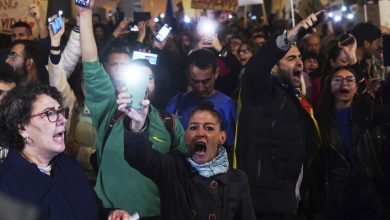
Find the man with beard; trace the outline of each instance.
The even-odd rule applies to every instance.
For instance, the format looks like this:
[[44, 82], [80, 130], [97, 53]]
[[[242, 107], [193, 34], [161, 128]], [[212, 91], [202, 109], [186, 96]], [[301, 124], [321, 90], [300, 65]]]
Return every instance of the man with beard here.
[[[86, 94], [85, 103], [90, 108], [93, 124], [96, 129], [98, 138], [96, 147], [98, 168], [98, 173], [95, 190], [99, 198], [102, 200], [104, 207], [109, 208], [120, 208], [131, 213], [138, 212], [142, 219], [159, 219], [160, 213], [160, 204], [158, 188], [151, 180], [141, 174], [127, 163], [124, 158], [124, 140], [123, 115], [117, 110], [116, 97], [116, 89], [121, 88], [125, 77], [132, 77], [132, 71], [122, 71], [126, 65], [130, 60], [126, 50], [118, 50], [113, 48], [108, 57], [105, 70], [98, 59], [97, 48], [93, 33], [92, 16], [92, 8], [95, 1], [92, 0], [89, 8], [83, 8], [77, 7], [80, 17], [80, 38]], [[150, 106], [148, 117], [150, 121], [150, 133], [149, 138], [153, 148], [163, 153], [176, 149], [185, 152], [184, 133], [183, 129], [178, 120], [174, 117], [171, 121], [172, 127], [172, 131], [168, 131], [164, 124], [165, 120], [160, 117], [159, 112], [154, 106]], [[143, 73], [148, 75], [148, 82], [146, 98], [150, 98], [155, 88], [154, 77], [150, 64], [145, 60], [140, 60], [136, 63], [143, 67]]]
[[218, 91], [214, 87], [216, 79], [218, 75], [217, 70], [216, 57], [212, 52], [207, 49], [200, 49], [191, 53], [188, 57], [188, 74], [189, 84], [192, 90], [183, 94], [182, 93], [177, 95], [171, 99], [166, 108], [167, 111], [176, 114], [179, 118], [184, 129], [187, 129], [190, 114], [196, 107], [199, 102], [212, 102], [216, 106], [216, 110], [224, 117], [225, 126], [228, 138], [225, 145], [229, 155], [231, 158], [234, 142], [235, 132], [235, 128], [237, 117], [237, 103], [229, 97]]
[[11, 66], [16, 73], [19, 83], [24, 84], [38, 83], [49, 84], [47, 68], [46, 70], [45, 65], [44, 57], [41, 50], [37, 44], [31, 41], [27, 40], [17, 40], [13, 42], [13, 43], [10, 51], [7, 56], [6, 63]]
[[242, 77], [241, 92], [240, 96], [242, 105], [239, 117], [236, 150], [238, 167], [247, 173], [252, 195], [252, 199], [257, 218], [266, 220], [271, 219], [291, 220], [297, 218], [298, 205], [301, 198], [301, 185], [306, 169], [310, 166], [319, 146], [319, 136], [311, 105], [302, 95], [299, 90], [301, 83], [300, 78], [303, 68], [300, 51], [293, 43], [298, 40], [298, 31], [311, 28], [317, 19], [315, 14], [311, 14], [308, 18], [304, 19], [292, 29], [283, 33], [276, 38], [270, 39], [249, 61]]

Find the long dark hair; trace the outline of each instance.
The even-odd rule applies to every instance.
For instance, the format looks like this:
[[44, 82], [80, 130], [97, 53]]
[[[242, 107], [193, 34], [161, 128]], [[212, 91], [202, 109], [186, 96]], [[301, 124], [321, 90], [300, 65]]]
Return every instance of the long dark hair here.
[[342, 70], [346, 70], [356, 75], [355, 71], [349, 67], [347, 66], [341, 66], [343, 67], [338, 67], [331, 71], [327, 78], [324, 80], [324, 84], [322, 96], [322, 101], [319, 110], [318, 118], [321, 135], [324, 144], [329, 144], [330, 140], [330, 134], [333, 122], [333, 114], [332, 114], [335, 107], [334, 98], [334, 97], [331, 91], [331, 85], [332, 79], [335, 74], [336, 73]]

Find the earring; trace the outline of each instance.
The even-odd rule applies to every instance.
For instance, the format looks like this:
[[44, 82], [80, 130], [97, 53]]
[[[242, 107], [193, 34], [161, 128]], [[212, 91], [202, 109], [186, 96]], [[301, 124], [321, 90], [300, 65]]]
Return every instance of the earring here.
[[31, 144], [31, 141], [27, 132], [26, 131], [26, 136], [24, 137], [23, 138], [24, 143], [27, 144]]

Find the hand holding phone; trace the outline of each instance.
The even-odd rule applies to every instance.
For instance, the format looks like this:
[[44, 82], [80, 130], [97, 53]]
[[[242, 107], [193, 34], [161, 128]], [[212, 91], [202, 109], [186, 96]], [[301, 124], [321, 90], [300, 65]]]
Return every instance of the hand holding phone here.
[[323, 10], [316, 14], [316, 16], [317, 20], [307, 29], [303, 28], [305, 27], [300, 27], [299, 31], [298, 32], [298, 40], [303, 38], [306, 34], [312, 33], [314, 28], [317, 26], [324, 20], [325, 16], [325, 10]]
[[63, 12], [60, 10], [57, 15], [54, 19], [48, 18], [48, 21], [50, 26], [52, 30], [54, 35], [58, 33], [62, 28], [63, 24], [62, 17]]
[[165, 24], [164, 24], [162, 28], [159, 31], [156, 36], [156, 40], [160, 42], [166, 41], [165, 40], [166, 38], [169, 34], [172, 29], [169, 25]]

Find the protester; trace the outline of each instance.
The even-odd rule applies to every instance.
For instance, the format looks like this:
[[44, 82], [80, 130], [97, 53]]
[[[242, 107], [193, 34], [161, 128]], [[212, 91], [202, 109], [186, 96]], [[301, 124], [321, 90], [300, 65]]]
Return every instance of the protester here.
[[[98, 60], [97, 48], [94, 40], [92, 26], [92, 8], [95, 1], [91, 0], [90, 8], [77, 8], [80, 15], [80, 24], [81, 48], [84, 72], [84, 80], [86, 91], [85, 103], [91, 109], [92, 121], [97, 133], [97, 151], [98, 175], [95, 190], [99, 198], [103, 201], [103, 205], [107, 208], [111, 208], [118, 207], [130, 212], [138, 212], [142, 218], [147, 217], [151, 219], [158, 219], [160, 215], [160, 209], [159, 194], [157, 186], [149, 179], [130, 166], [123, 158], [123, 135], [124, 131], [123, 126], [122, 114], [117, 110], [114, 85], [120, 85], [121, 75], [119, 71], [115, 74], [110, 74], [112, 81]], [[149, 115], [151, 129], [149, 139], [153, 144], [154, 148], [164, 153], [174, 149], [185, 151], [185, 146], [183, 138], [183, 129], [179, 121], [176, 117], [170, 121], [171, 131], [168, 131], [164, 124], [165, 120], [162, 120], [157, 109], [151, 105]], [[147, 98], [154, 92], [154, 82], [153, 73], [149, 65], [144, 62], [141, 66], [145, 70], [144, 74], [148, 74], [148, 81]]]
[[[65, 126], [68, 110], [63, 107], [61, 94], [53, 87], [42, 85], [18, 86], [9, 92], [0, 105], [0, 145], [9, 149], [8, 157], [0, 166], [0, 192], [20, 201], [35, 205], [45, 218], [50, 219], [100, 219], [107, 215], [103, 209], [101, 203], [85, 177], [78, 163], [71, 158], [63, 154], [65, 147], [64, 139], [65, 135]], [[117, 210], [110, 214], [122, 214], [118, 219], [129, 217], [128, 213], [121, 210]]]
[[139, 111], [127, 108], [131, 100], [130, 95], [125, 89], [118, 96], [119, 109], [127, 115], [124, 122], [125, 137], [125, 158], [131, 166], [136, 167], [139, 171], [153, 180], [159, 188], [161, 201], [161, 220], [192, 219], [242, 219], [251, 220], [255, 219], [246, 176], [242, 171], [230, 168], [226, 151], [222, 146], [227, 137], [222, 116], [213, 107], [211, 103], [205, 106], [201, 105], [192, 111], [189, 118], [189, 125], [185, 132], [187, 147], [190, 154], [184, 154], [177, 151], [172, 151], [164, 155], [152, 149], [148, 140], [150, 126], [147, 117], [149, 106], [149, 100], [143, 100], [143, 108]]
[[298, 205], [301, 198], [300, 187], [306, 170], [314, 159], [319, 147], [319, 135], [312, 109], [309, 102], [301, 95], [297, 89], [300, 85], [300, 77], [303, 67], [298, 48], [291, 43], [298, 41], [298, 33], [301, 28], [309, 29], [316, 20], [316, 14], [312, 14], [300, 22], [292, 29], [283, 33], [276, 38], [271, 38], [252, 58], [247, 64], [242, 78], [241, 93], [242, 108], [239, 116], [236, 151], [238, 168], [242, 169], [247, 173], [250, 186], [253, 204], [258, 219], [295, 219], [297, 215]]
[[324, 205], [325, 219], [383, 219], [383, 212], [381, 202], [376, 189], [376, 181], [378, 177], [382, 175], [382, 169], [380, 163], [380, 147], [378, 138], [373, 131], [374, 124], [382, 124], [390, 122], [390, 106], [384, 107], [374, 106], [367, 94], [359, 95], [358, 90], [358, 76], [353, 69], [346, 67], [339, 67], [334, 70], [326, 80], [324, 86], [323, 101], [320, 108], [319, 121], [322, 134], [323, 146], [318, 162], [320, 168], [315, 174], [319, 175], [322, 186], [325, 187], [325, 198]]

